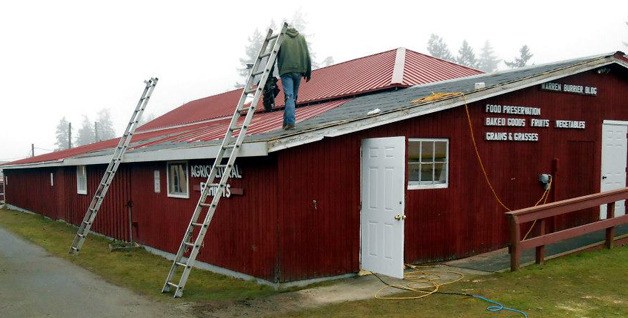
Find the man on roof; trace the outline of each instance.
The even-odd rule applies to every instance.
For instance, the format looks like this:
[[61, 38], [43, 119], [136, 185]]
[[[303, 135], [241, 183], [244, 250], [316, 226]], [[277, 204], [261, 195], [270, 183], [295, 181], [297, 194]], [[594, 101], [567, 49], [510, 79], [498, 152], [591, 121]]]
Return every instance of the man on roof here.
[[278, 54], [277, 62], [279, 74], [281, 78], [285, 99], [285, 108], [283, 120], [283, 129], [287, 130], [295, 128], [295, 109], [301, 77], [305, 78], [307, 83], [311, 77], [311, 61], [306, 40], [295, 28], [289, 27], [287, 31]]

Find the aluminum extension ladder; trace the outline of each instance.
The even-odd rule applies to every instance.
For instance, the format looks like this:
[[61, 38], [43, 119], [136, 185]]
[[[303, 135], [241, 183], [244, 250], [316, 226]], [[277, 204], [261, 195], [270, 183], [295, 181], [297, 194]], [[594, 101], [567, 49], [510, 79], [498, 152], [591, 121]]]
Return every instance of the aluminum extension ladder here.
[[113, 153], [112, 158], [92, 199], [88, 209], [74, 239], [69, 251], [70, 254], [77, 254], [80, 250], [96, 217], [102, 203], [120, 164], [123, 156], [128, 146], [137, 127], [142, 114], [157, 83], [158, 78], [152, 78], [145, 82], [146, 86], [129, 122], [126, 129]]
[[[274, 34], [270, 28], [262, 45], [234, 113], [204, 187], [163, 287], [162, 292], [170, 292], [171, 288], [175, 287], [174, 298], [181, 297], [187, 280], [199, 251], [202, 246], [204, 237], [211, 222], [220, 200], [224, 192], [232, 170], [234, 162], [238, 155], [244, 138], [255, 111], [264, 86], [270, 74], [286, 32], [288, 24], [284, 23], [280, 33]], [[212, 188], [216, 189], [212, 201], [208, 202], [207, 198]], [[246, 105], [247, 96], [254, 92], [254, 98], [250, 104]], [[215, 179], [219, 170], [224, 170], [217, 184]], [[204, 209], [206, 211], [203, 221], [198, 222]], [[243, 121], [239, 124], [239, 118], [245, 116]], [[176, 277], [180, 277], [178, 283], [174, 283]], [[189, 252], [188, 257], [183, 255]], [[237, 131], [237, 137], [233, 136]]]

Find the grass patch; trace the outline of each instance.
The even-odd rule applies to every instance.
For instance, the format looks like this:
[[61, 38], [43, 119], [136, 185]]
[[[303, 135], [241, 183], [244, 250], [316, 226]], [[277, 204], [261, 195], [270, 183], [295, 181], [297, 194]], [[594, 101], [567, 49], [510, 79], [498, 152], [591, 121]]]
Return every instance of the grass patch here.
[[[172, 298], [172, 294], [162, 294], [161, 291], [172, 262], [162, 257], [150, 253], [142, 249], [120, 252], [110, 252], [109, 247], [111, 240], [94, 235], [89, 235], [79, 256], [67, 254], [77, 228], [62, 222], [51, 220], [39, 215], [0, 209], [0, 226], [40, 246], [53, 255], [68, 260], [97, 274], [107, 281], [155, 299], [165, 301]], [[240, 300], [267, 296], [278, 293], [272, 287], [263, 286], [251, 281], [240, 280], [198, 269], [194, 269], [188, 279], [184, 293], [184, 300], [196, 302], [219, 300]]]
[[[552, 260], [543, 265], [528, 266], [517, 272], [508, 272], [482, 276], [468, 277], [457, 283], [443, 286], [440, 290], [446, 292], [461, 292], [480, 295], [499, 302], [507, 307], [522, 310], [532, 317], [628, 317], [628, 274], [628, 245], [612, 249], [578, 254]], [[363, 317], [376, 316], [399, 317], [524, 317], [520, 314], [506, 311], [492, 314], [486, 310], [490, 303], [469, 297], [439, 294], [434, 294], [425, 298], [414, 300], [380, 300], [376, 299], [331, 305], [301, 312], [286, 314], [280, 317]], [[411, 296], [410, 292], [398, 295]]]
[[[510, 272], [481, 276], [466, 277], [457, 283], [442, 286], [440, 292], [459, 292], [480, 295], [509, 307], [524, 311], [531, 317], [628, 317], [628, 270], [628, 246], [611, 249], [578, 254], [551, 260], [544, 265], [528, 266], [517, 272]], [[369, 317], [373, 316], [412, 317], [524, 317], [520, 314], [506, 311], [491, 313], [486, 310], [489, 303], [473, 298], [454, 295], [435, 294], [416, 300], [384, 300], [374, 299], [363, 301], [347, 302], [298, 311], [279, 310], [282, 306], [280, 297], [266, 297], [279, 293], [270, 287], [258, 285], [254, 282], [239, 280], [201, 270], [194, 269], [188, 281], [184, 295], [184, 301], [198, 304], [200, 313], [210, 312], [216, 306], [237, 304], [247, 306], [247, 300], [253, 299], [262, 300], [258, 316], [269, 315], [275, 317]], [[130, 252], [109, 252], [109, 240], [92, 235], [78, 257], [69, 255], [68, 250], [76, 231], [75, 227], [39, 216], [0, 209], [0, 226], [9, 230], [43, 247], [53, 255], [66, 259], [99, 275], [108, 281], [164, 302], [172, 302], [172, 296], [160, 294], [164, 279], [171, 265], [170, 261], [142, 250], [134, 250]], [[407, 293], [397, 296], [412, 296]]]

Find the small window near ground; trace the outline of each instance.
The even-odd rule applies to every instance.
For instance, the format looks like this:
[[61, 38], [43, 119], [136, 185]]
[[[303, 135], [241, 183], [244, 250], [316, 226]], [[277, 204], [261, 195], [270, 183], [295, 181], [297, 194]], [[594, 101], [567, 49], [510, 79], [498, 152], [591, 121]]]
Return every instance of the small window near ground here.
[[448, 185], [448, 140], [444, 139], [410, 139], [408, 146], [408, 169], [409, 173], [408, 180], [408, 189], [441, 188], [446, 188]]
[[77, 180], [77, 193], [86, 195], [87, 193], [87, 180], [86, 167], [84, 166], [77, 166], [76, 170]]
[[188, 166], [186, 162], [175, 162], [167, 164], [167, 171], [168, 193], [169, 197], [185, 198], [189, 198], [189, 194], [188, 173]]
[[154, 170], [154, 192], [156, 193], [160, 193], [160, 174], [159, 170]]

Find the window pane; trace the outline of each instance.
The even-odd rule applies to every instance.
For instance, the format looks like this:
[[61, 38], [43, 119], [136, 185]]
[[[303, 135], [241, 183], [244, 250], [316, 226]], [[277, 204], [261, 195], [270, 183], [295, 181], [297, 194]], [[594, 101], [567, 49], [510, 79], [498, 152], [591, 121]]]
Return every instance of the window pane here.
[[167, 165], [168, 176], [167, 174], [168, 182], [168, 194], [187, 196], [188, 192], [187, 169], [187, 163], [172, 163]]
[[434, 155], [434, 161], [437, 162], [446, 162], [447, 150], [447, 143], [445, 142], [440, 142], [440, 141], [434, 143], [435, 152]]
[[447, 170], [446, 164], [442, 163], [436, 163], [434, 166], [435, 183], [445, 183], [446, 181], [447, 173], [446, 168]]
[[448, 185], [448, 140], [413, 139], [408, 141], [408, 187], [417, 186]]
[[417, 141], [411, 141], [409, 142], [408, 153], [408, 158], [409, 162], [419, 162], [420, 160], [420, 145], [421, 143]]
[[415, 163], [409, 163], [408, 166], [408, 173], [409, 173], [408, 177], [410, 182], [416, 182], [420, 181], [420, 165]]
[[430, 141], [425, 141], [421, 142], [421, 162], [433, 162], [434, 143]]
[[428, 180], [428, 183], [432, 183], [433, 179], [433, 170], [434, 164], [430, 163], [428, 164], [421, 164], [421, 170], [420, 181], [424, 182]]

